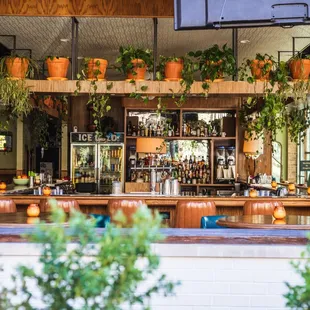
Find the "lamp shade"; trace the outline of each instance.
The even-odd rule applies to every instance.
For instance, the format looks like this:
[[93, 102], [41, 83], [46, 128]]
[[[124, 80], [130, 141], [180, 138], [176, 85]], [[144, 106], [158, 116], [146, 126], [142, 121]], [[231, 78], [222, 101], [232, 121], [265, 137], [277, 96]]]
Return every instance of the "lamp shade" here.
[[136, 151], [137, 153], [141, 153], [166, 154], [166, 147], [165, 140], [161, 138], [148, 138], [138, 137], [136, 141]]
[[262, 154], [263, 154], [263, 144], [260, 138], [256, 139], [256, 137], [255, 136], [249, 137], [248, 133], [246, 131], [245, 133], [245, 139], [243, 145], [243, 153], [244, 153], [246, 157], [252, 158], [254, 159], [258, 157]]

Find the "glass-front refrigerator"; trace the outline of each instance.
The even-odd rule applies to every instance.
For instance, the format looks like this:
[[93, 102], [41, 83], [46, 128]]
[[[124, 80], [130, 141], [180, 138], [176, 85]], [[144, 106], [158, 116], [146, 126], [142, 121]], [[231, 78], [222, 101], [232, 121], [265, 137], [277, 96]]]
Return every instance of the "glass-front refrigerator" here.
[[117, 142], [96, 142], [95, 136], [91, 133], [71, 133], [71, 179], [77, 192], [82, 193], [112, 194], [112, 181], [117, 181], [121, 182], [121, 189], [124, 190], [124, 144]]
[[88, 143], [75, 143], [71, 145], [71, 179], [74, 185], [77, 192], [86, 192], [93, 193], [97, 192], [97, 145]]
[[99, 178], [98, 186], [98, 190], [100, 194], [112, 194], [112, 182], [117, 181], [121, 182], [122, 189], [123, 191], [124, 179], [124, 149], [123, 144], [111, 143], [107, 143], [105, 144], [99, 144], [98, 146], [99, 150], [98, 155], [99, 153], [99, 158], [98, 162], [99, 166], [99, 171], [98, 180]]

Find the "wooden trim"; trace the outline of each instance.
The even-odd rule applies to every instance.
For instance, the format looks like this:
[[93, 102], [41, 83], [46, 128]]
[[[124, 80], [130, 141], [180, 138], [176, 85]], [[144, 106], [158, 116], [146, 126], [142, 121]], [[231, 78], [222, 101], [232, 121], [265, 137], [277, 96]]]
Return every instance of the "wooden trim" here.
[[[135, 85], [126, 81], [98, 81], [97, 84], [98, 88], [97, 93], [107, 93], [107, 83], [114, 83], [109, 93], [114, 94], [129, 94], [134, 92], [139, 93], [143, 93], [151, 95], [172, 95], [172, 90], [175, 95], [182, 93], [179, 82], [151, 81], [137, 81]], [[223, 82], [211, 83], [209, 93], [209, 95], [228, 95], [230, 96], [235, 95], [239, 96], [244, 95], [251, 95], [255, 94], [262, 95], [264, 92], [264, 82], [256, 82], [256, 84], [250, 84], [247, 82], [241, 81], [237, 82], [233, 81], [225, 81]], [[68, 93], [73, 94], [76, 89], [76, 80], [60, 81], [36, 80], [26, 80], [26, 85], [30, 87], [35, 93]], [[191, 89], [191, 94], [196, 95], [200, 95], [202, 92], [202, 82], [195, 81]], [[81, 81], [81, 89], [79, 93], [89, 93], [90, 85], [90, 81]], [[142, 86], [147, 86], [147, 91], [142, 91], [140, 90]]]
[[57, 17], [62, 16], [87, 16], [102, 17], [106, 16], [113, 17], [173, 17], [174, 13], [173, 4], [173, 0], [149, 0], [145, 1], [129, 0], [81, 0], [73, 1], [69, 0], [55, 1], [45, 1], [23, 0], [17, 1], [0, 1], [0, 15], [38, 16], [53, 16]]

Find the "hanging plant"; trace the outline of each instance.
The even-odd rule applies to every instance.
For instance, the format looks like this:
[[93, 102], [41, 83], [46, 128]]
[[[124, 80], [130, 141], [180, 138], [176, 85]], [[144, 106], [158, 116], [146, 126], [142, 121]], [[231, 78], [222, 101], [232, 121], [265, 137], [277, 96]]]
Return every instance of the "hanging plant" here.
[[263, 103], [260, 108], [257, 103], [257, 98], [250, 97], [246, 100], [248, 101], [242, 105], [239, 116], [241, 125], [243, 126], [248, 133], [250, 139], [255, 135], [258, 138], [262, 137], [264, 140], [266, 137], [266, 133], [271, 135], [271, 140], [275, 137], [277, 132], [282, 130], [286, 124], [285, 113], [285, 105], [281, 97], [276, 94], [270, 92], [265, 95], [263, 99]]
[[[103, 135], [101, 124], [101, 119], [105, 116], [106, 112], [110, 111], [111, 107], [109, 104], [110, 95], [108, 93], [104, 94], [97, 94], [98, 85], [97, 84], [102, 78], [104, 76], [106, 67], [103, 68], [101, 63], [99, 59], [85, 58], [82, 63], [81, 67], [80, 72], [77, 76], [78, 80], [76, 86], [75, 95], [77, 95], [81, 88], [81, 81], [86, 80], [90, 80], [89, 98], [87, 104], [92, 109], [92, 115], [94, 119], [94, 124], [96, 127], [96, 134], [98, 137]], [[107, 84], [107, 91], [111, 90], [113, 86], [113, 82]]]
[[308, 129], [310, 125], [309, 110], [307, 106], [305, 109], [299, 110], [298, 108], [294, 108], [288, 113], [287, 118], [287, 127], [289, 135], [291, 141], [297, 143], [295, 144], [299, 144], [300, 141], [303, 142], [306, 135], [307, 129]]

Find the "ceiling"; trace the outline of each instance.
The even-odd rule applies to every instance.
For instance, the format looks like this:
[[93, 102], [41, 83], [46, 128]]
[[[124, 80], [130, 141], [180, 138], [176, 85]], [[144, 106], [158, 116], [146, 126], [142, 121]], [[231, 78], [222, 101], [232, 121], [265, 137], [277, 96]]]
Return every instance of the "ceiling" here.
[[[86, 17], [77, 19], [79, 23], [78, 57], [105, 57], [112, 65], [118, 54], [119, 46], [133, 45], [138, 47], [153, 48], [153, 20], [149, 18], [94, 18]], [[71, 17], [34, 17], [0, 16], [0, 23], [1, 35], [16, 35], [17, 41], [17, 49], [31, 49], [34, 60], [41, 60], [48, 55], [54, 55], [71, 56]], [[296, 26], [287, 30], [279, 27], [265, 28], [245, 28], [239, 29], [238, 42], [239, 55], [238, 60], [240, 64], [244, 58], [252, 58], [257, 52], [271, 54], [277, 58], [279, 51], [292, 51], [292, 37], [309, 37], [296, 40], [296, 50], [300, 50], [310, 43], [310, 26]], [[175, 32], [173, 28], [173, 18], [160, 18], [158, 22], [158, 54], [167, 55], [182, 55], [191, 50], [205, 49], [215, 44], [222, 45], [226, 43], [231, 47], [232, 39], [232, 30], [227, 29], [219, 30], [200, 30]], [[13, 48], [13, 40], [9, 37], [0, 37], [0, 42], [9, 48]], [[281, 60], [287, 60], [292, 54], [291, 52], [281, 53]], [[119, 78], [114, 70], [108, 70], [108, 77]], [[250, 41], [245, 44], [240, 43], [241, 39]], [[61, 42], [60, 39], [69, 39], [69, 42]]]

